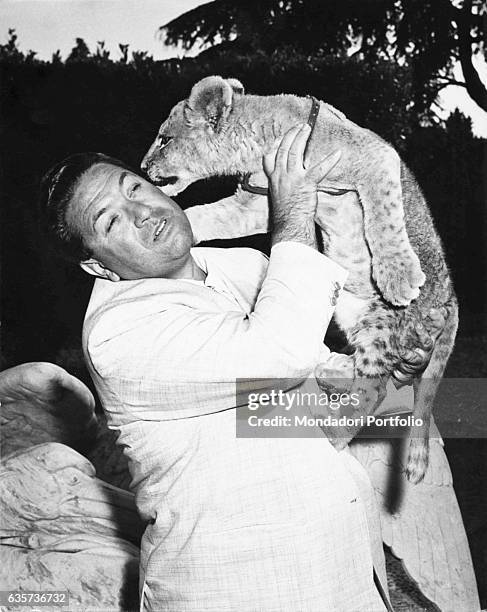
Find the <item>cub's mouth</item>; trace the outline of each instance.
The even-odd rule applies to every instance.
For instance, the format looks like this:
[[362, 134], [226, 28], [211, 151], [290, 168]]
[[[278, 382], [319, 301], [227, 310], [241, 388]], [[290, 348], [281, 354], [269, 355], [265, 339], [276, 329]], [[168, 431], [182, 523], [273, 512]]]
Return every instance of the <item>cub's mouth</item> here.
[[174, 185], [179, 180], [177, 176], [169, 176], [165, 177], [154, 177], [152, 180], [155, 185], [160, 186]]

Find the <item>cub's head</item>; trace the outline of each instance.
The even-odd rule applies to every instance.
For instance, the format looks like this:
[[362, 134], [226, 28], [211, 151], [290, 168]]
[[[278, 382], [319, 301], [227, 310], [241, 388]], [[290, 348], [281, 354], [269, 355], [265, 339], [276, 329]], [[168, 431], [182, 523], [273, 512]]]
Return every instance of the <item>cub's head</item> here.
[[155, 140], [143, 159], [141, 167], [153, 182], [164, 187], [164, 192], [171, 196], [183, 191], [186, 187], [197, 180], [229, 172], [229, 161], [238, 149], [237, 143], [226, 137], [230, 113], [237, 97], [245, 93], [241, 83], [235, 79], [224, 79], [218, 76], [211, 76], [203, 79], [194, 85], [188, 99], [177, 104], [172, 110], [168, 118], [161, 126]]

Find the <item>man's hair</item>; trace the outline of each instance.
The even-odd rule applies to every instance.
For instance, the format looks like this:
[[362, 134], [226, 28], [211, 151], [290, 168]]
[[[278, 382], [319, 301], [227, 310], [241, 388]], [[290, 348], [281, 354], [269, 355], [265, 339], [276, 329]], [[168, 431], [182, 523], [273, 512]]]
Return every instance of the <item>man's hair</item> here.
[[107, 163], [134, 172], [129, 166], [120, 160], [95, 152], [85, 152], [71, 155], [55, 165], [43, 176], [40, 186], [39, 215], [42, 229], [55, 253], [64, 259], [78, 264], [83, 261], [90, 258], [91, 254], [87, 248], [79, 231], [69, 226], [66, 220], [66, 213], [80, 179], [85, 172], [94, 165], [100, 163]]

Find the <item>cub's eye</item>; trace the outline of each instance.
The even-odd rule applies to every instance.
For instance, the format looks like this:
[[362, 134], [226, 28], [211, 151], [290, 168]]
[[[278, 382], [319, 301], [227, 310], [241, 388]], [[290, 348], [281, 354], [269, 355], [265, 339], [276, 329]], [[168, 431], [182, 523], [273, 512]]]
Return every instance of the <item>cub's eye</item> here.
[[134, 197], [136, 193], [139, 189], [141, 186], [141, 184], [139, 183], [134, 183], [129, 187], [128, 192], [128, 197], [130, 198]]
[[165, 135], [159, 135], [158, 138], [158, 145], [161, 149], [167, 145], [173, 138], [169, 136]]

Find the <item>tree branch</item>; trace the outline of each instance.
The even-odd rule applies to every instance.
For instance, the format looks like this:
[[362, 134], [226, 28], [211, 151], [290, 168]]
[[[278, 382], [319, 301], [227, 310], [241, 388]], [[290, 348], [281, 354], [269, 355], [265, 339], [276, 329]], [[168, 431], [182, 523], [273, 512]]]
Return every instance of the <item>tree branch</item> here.
[[454, 80], [456, 79], [442, 79], [439, 82], [442, 88], [451, 85], [460, 86], [466, 88], [467, 88], [467, 86], [465, 82]]
[[[460, 7], [455, 7], [450, 1], [448, 4], [448, 9], [452, 20], [457, 24], [461, 21], [464, 15], [465, 3]], [[476, 14], [472, 13], [472, 2], [469, 2], [470, 6], [469, 10], [470, 16], [470, 23], [472, 27], [481, 30], [484, 28], [485, 22], [485, 17], [480, 14]]]
[[467, 91], [470, 96], [483, 110], [487, 111], [487, 90], [480, 78], [472, 62], [472, 45], [471, 32], [472, 10], [472, 0], [465, 0], [461, 9], [461, 15], [457, 22], [458, 23], [459, 45], [459, 56]]

